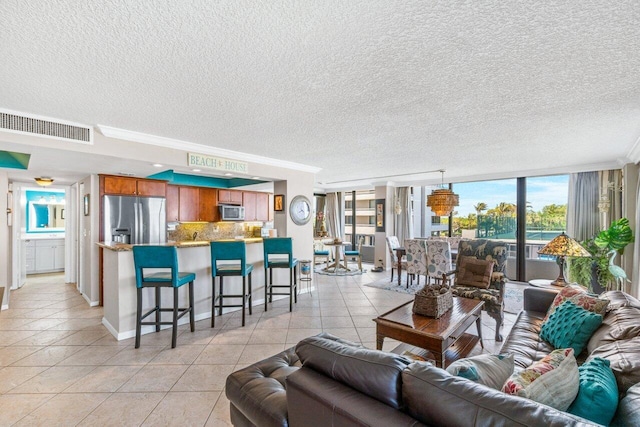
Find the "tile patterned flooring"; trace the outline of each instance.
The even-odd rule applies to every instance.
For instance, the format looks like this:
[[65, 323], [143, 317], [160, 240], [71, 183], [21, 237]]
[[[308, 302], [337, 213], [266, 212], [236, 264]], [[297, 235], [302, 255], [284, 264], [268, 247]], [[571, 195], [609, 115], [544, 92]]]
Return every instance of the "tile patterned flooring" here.
[[[0, 313], [0, 426], [190, 425], [197, 426], [229, 426], [229, 403], [224, 394], [225, 379], [232, 372], [296, 344], [300, 339], [325, 331], [375, 349], [375, 316], [409, 300], [413, 296], [364, 286], [386, 274], [369, 272], [362, 275], [339, 277], [313, 274], [313, 293], [302, 293], [290, 314], [287, 299], [275, 301], [267, 313], [258, 305], [247, 319], [245, 327], [241, 327], [239, 312], [231, 313], [216, 319], [216, 329], [211, 329], [208, 318], [196, 323], [196, 332], [191, 333], [186, 325], [181, 326], [176, 349], [170, 347], [170, 329], [142, 336], [140, 349], [134, 349], [134, 338], [117, 342], [101, 323], [103, 312], [101, 307], [89, 307], [72, 284], [65, 284], [62, 274], [30, 276], [24, 287], [11, 293], [11, 308]], [[495, 322], [483, 313], [484, 350], [477, 346], [471, 354], [499, 352], [501, 344], [493, 341]], [[506, 314], [505, 337], [516, 316]], [[390, 350], [398, 345], [397, 341], [385, 339], [384, 350]]]

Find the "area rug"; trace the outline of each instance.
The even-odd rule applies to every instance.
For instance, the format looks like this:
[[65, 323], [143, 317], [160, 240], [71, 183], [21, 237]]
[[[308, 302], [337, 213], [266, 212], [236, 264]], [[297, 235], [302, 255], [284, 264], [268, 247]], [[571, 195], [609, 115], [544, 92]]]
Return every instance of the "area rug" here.
[[[505, 305], [505, 312], [518, 314], [523, 307], [523, 291], [529, 285], [512, 282], [507, 282], [505, 290], [505, 295], [504, 299]], [[424, 286], [424, 280], [418, 285], [415, 279], [407, 289], [406, 276], [403, 276], [402, 281], [399, 287], [395, 276], [393, 282], [390, 282], [388, 276], [384, 278], [364, 285], [371, 287], [409, 294], [415, 294], [418, 290]]]
[[362, 270], [352, 269], [349, 271], [343, 270], [345, 269], [340, 269], [336, 272], [324, 271], [322, 267], [316, 267], [314, 271], [315, 273], [323, 275], [332, 276], [353, 276], [360, 275], [366, 272], [368, 270], [364, 269]]

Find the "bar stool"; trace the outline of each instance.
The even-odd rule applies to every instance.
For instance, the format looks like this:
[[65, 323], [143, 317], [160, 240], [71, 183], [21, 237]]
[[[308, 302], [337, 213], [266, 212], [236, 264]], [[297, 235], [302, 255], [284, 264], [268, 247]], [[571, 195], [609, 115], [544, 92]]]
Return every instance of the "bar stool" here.
[[[133, 246], [133, 253], [136, 276], [137, 298], [137, 307], [136, 330], [135, 349], [140, 347], [141, 325], [155, 325], [157, 333], [162, 325], [172, 325], [172, 348], [176, 348], [177, 334], [177, 320], [189, 312], [191, 333], [195, 331], [193, 283], [196, 277], [195, 273], [185, 272], [179, 272], [177, 252], [176, 248], [172, 246]], [[155, 307], [143, 315], [142, 310], [142, 290], [146, 287], [155, 287]], [[173, 308], [161, 308], [160, 287], [173, 287]], [[189, 308], [178, 308], [178, 289], [188, 282]], [[173, 312], [173, 318], [171, 322], [162, 322], [161, 317], [161, 312]], [[155, 312], [155, 322], [141, 322], [148, 316]], [[145, 274], [145, 269], [164, 269], [164, 271]]]
[[[272, 302], [272, 295], [289, 295], [289, 303], [290, 311], [292, 311], [292, 306], [294, 299], [297, 304], [297, 266], [298, 260], [293, 258], [292, 249], [292, 238], [279, 237], [277, 238], [267, 238], [263, 239], [264, 262], [265, 276], [265, 311], [267, 311], [268, 302]], [[273, 268], [289, 268], [289, 285], [273, 285]], [[288, 288], [288, 292], [273, 293], [273, 288]], [[267, 269], [269, 273], [268, 276], [268, 285], [267, 282]], [[285, 259], [283, 255], [287, 256]]]
[[[222, 315], [222, 309], [225, 307], [242, 307], [242, 326], [245, 326], [245, 307], [248, 301], [249, 309], [249, 314], [252, 314], [252, 291], [251, 276], [253, 269], [253, 264], [246, 264], [246, 245], [244, 241], [214, 241], [210, 242], [211, 254], [212, 278], [212, 300], [211, 327], [215, 327], [215, 311], [216, 301], [219, 300], [219, 315]], [[224, 276], [242, 276], [242, 294], [225, 294], [224, 289]], [[224, 298], [242, 298], [242, 304], [224, 304]], [[216, 277], [220, 277], [220, 292], [216, 297]], [[248, 275], [248, 293], [246, 280]], [[232, 265], [228, 261], [236, 261]], [[218, 265], [218, 261], [224, 262]]]

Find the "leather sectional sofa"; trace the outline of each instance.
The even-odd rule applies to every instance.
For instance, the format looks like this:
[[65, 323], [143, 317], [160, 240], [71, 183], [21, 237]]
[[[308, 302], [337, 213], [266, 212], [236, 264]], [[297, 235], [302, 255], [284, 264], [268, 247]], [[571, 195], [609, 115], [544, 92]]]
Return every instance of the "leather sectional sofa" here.
[[[554, 426], [572, 426], [595, 425], [589, 421], [524, 398], [509, 395], [451, 374], [426, 362], [413, 362], [397, 354], [372, 350], [327, 334], [321, 334], [301, 340], [296, 346], [231, 374], [227, 379], [226, 394], [230, 401], [231, 420], [235, 426], [478, 426], [494, 425], [525, 426], [537, 425]], [[591, 354], [610, 360], [622, 398], [612, 425], [640, 425], [640, 301], [618, 291], [606, 293], [611, 302], [602, 326], [596, 331], [579, 361], [583, 361]], [[500, 352], [513, 352], [517, 371], [546, 356], [553, 348], [539, 338], [540, 325], [556, 293], [543, 289], [525, 289], [524, 306]]]

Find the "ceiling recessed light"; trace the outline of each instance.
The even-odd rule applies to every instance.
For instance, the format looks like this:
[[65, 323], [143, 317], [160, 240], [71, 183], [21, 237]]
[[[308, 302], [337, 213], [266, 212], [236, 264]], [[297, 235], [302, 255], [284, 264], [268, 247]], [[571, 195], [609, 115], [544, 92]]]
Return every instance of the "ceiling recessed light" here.
[[153, 164], [153, 166], [158, 168], [163, 167], [163, 165], [158, 163], [154, 163], [156, 164]]
[[252, 179], [256, 179], [256, 180], [261, 178], [257, 176], [253, 176], [255, 177], [252, 177]]
[[225, 173], [224, 176], [233, 176], [233, 174], [231, 173]]
[[202, 170], [200, 169], [192, 169], [193, 172], [199, 172]]

